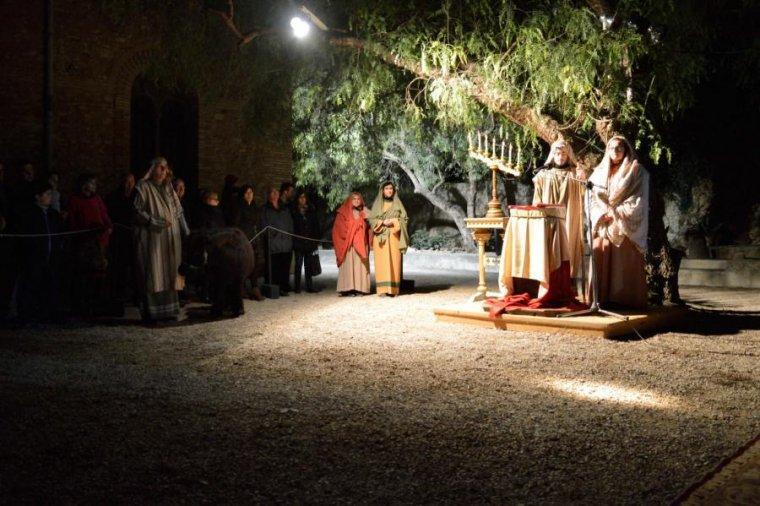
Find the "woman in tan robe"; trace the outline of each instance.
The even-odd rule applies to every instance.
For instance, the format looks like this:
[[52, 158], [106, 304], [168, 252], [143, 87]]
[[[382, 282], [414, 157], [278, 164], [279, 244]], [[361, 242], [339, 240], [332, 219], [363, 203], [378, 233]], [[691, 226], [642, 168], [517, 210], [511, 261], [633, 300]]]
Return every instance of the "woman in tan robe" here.
[[376, 287], [378, 295], [396, 296], [400, 291], [402, 272], [402, 256], [406, 251], [409, 241], [407, 229], [408, 218], [405, 208], [398, 197], [395, 185], [388, 180], [381, 187], [372, 207], [369, 220], [373, 235], [372, 243], [374, 256]]
[[599, 292], [596, 296], [599, 303], [631, 308], [645, 308], [647, 304], [647, 289], [644, 258], [647, 248], [649, 193], [649, 176], [644, 167], [637, 162], [635, 153], [627, 140], [621, 136], [614, 136], [608, 142], [603, 160], [595, 169], [589, 180], [595, 185], [591, 194], [589, 213], [593, 232], [593, 251], [596, 273], [599, 283]]
[[136, 184], [134, 201], [135, 215], [134, 240], [136, 255], [136, 273], [138, 289], [141, 294], [141, 312], [144, 320], [149, 321], [172, 319], [179, 315], [180, 309], [177, 291], [183, 289], [184, 281], [177, 271], [182, 260], [181, 233], [189, 233], [179, 199], [171, 184], [167, 161], [163, 158], [157, 158], [152, 161], [147, 174]]
[[367, 217], [363, 199], [360, 193], [354, 192], [344, 202], [338, 210], [332, 232], [332, 236], [338, 269], [337, 291], [342, 295], [370, 294], [369, 249]]

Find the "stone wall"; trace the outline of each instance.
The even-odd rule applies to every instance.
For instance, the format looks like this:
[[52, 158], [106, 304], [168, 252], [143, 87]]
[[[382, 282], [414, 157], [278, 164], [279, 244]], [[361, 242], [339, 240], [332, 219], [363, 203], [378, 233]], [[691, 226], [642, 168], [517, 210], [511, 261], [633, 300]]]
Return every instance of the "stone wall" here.
[[[61, 173], [64, 192], [79, 172], [89, 170], [99, 174], [106, 188], [114, 184], [118, 174], [128, 169], [138, 172], [144, 171], [145, 167], [130, 167], [130, 109], [132, 85], [162, 48], [155, 19], [136, 16], [122, 26], [115, 25], [98, 10], [98, 1], [70, 0], [66, 2], [54, 2], [54, 59], [53, 82], [54, 104], [54, 168]], [[12, 20], [0, 32], [0, 64], [3, 91], [0, 95], [0, 121], [3, 125], [0, 141], [0, 158], [12, 168], [28, 160], [39, 165], [42, 158], [42, 116], [43, 60], [42, 52], [43, 0], [31, 0], [24, 2], [1, 2], [0, 18]], [[243, 115], [245, 97], [206, 100], [202, 95], [199, 99], [198, 153], [200, 186], [220, 190], [225, 173], [241, 175], [241, 182], [250, 182], [259, 186], [291, 179], [292, 165], [290, 127], [283, 128], [273, 140], [249, 134]], [[291, 119], [283, 118], [283, 125], [289, 125]]]

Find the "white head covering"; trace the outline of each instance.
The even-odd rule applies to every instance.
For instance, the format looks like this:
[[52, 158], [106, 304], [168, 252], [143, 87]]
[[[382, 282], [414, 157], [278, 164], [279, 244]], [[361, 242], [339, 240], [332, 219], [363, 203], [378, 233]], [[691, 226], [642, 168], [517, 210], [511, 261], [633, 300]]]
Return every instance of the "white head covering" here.
[[546, 160], [543, 165], [548, 165], [553, 166], [553, 158], [557, 149], [561, 148], [565, 148], [568, 158], [567, 163], [572, 166], [576, 166], [578, 165], [571, 145], [561, 136], [557, 140], [552, 143]]
[[[152, 159], [148, 170], [141, 180], [148, 180], [152, 179], [153, 173], [157, 166], [164, 164], [168, 166], [168, 161], [163, 157], [157, 157]], [[171, 184], [171, 177], [167, 174], [163, 184]]]
[[[589, 179], [594, 185], [589, 212], [593, 228], [596, 234], [609, 240], [619, 247], [626, 237], [632, 242], [642, 254], [647, 252], [649, 189], [649, 176], [645, 168], [638, 163], [635, 152], [625, 137], [616, 134], [607, 143], [604, 157]], [[620, 141], [626, 148], [626, 155], [614, 175], [610, 176], [611, 159], [608, 146], [615, 140]], [[614, 221], [604, 224], [599, 221], [603, 215], [611, 215]]]

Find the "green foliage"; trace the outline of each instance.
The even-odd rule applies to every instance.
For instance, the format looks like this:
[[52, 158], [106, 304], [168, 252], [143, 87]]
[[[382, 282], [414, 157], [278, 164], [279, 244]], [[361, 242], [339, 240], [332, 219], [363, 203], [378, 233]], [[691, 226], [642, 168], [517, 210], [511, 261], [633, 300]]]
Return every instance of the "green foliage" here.
[[427, 230], [419, 229], [412, 233], [410, 238], [411, 246], [417, 249], [424, 250], [449, 250], [454, 249], [458, 246], [451, 239], [443, 236], [430, 234]]
[[466, 180], [472, 172], [476, 180], [485, 173], [485, 168], [477, 166], [467, 155], [467, 141], [460, 129], [447, 129], [435, 125], [432, 120], [418, 117], [406, 107], [404, 98], [405, 86], [404, 75], [367, 54], [338, 55], [309, 58], [296, 76], [293, 99], [295, 174], [300, 183], [314, 186], [327, 199], [329, 206], [338, 206], [353, 189], [377, 184], [399, 168], [399, 162], [412, 170], [421, 183], [428, 188]]
[[[473, 87], [482, 86], [501, 101], [550, 115], [575, 136], [586, 140], [588, 150], [601, 149], [594, 120], [605, 118], [633, 138], [655, 161], [671, 156], [659, 135], [664, 123], [693, 102], [695, 86], [707, 70], [702, 52], [713, 35], [709, 28], [710, 10], [700, 1], [623, 0], [615, 3], [618, 17], [623, 21], [607, 31], [585, 2], [566, 0], [465, 0], [441, 2], [439, 10], [432, 10], [428, 1], [377, 1], [370, 4], [334, 0], [322, 3], [325, 11], [340, 11], [357, 37], [381, 44], [395, 55], [419, 65], [424, 77], [407, 75], [406, 107], [414, 120], [430, 119], [445, 127], [482, 128], [483, 106], [474, 100]], [[534, 132], [522, 135], [523, 151], [535, 157], [539, 146]], [[381, 89], [357, 82], [355, 90], [369, 104]], [[358, 58], [348, 63], [358, 69]]]

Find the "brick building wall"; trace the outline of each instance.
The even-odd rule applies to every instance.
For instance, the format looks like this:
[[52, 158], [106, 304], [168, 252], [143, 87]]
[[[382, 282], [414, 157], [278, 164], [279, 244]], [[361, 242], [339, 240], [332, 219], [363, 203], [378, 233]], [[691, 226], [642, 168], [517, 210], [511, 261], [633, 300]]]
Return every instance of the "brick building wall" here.
[[[162, 48], [156, 20], [136, 16], [122, 26], [115, 25], [99, 11], [96, 1], [70, 0], [65, 2], [54, 2], [53, 49], [54, 55], [53, 78], [53, 120], [54, 168], [61, 174], [65, 191], [80, 171], [88, 170], [100, 175], [104, 187], [111, 187], [121, 172], [130, 169], [136, 172], [144, 171], [146, 167], [130, 167], [130, 125], [132, 85]], [[0, 18], [13, 20], [0, 33], [0, 64], [3, 92], [0, 96], [0, 159], [12, 168], [28, 160], [39, 165], [42, 159], [43, 23], [43, 0], [29, 0], [25, 2], [0, 2]], [[273, 139], [258, 137], [248, 132], [243, 114], [246, 97], [231, 97], [209, 101], [201, 95], [198, 100], [198, 180], [201, 187], [220, 189], [225, 173], [235, 173], [245, 182], [257, 184], [259, 200], [265, 185], [291, 179], [292, 159], [289, 118], [283, 118], [281, 131]]]

